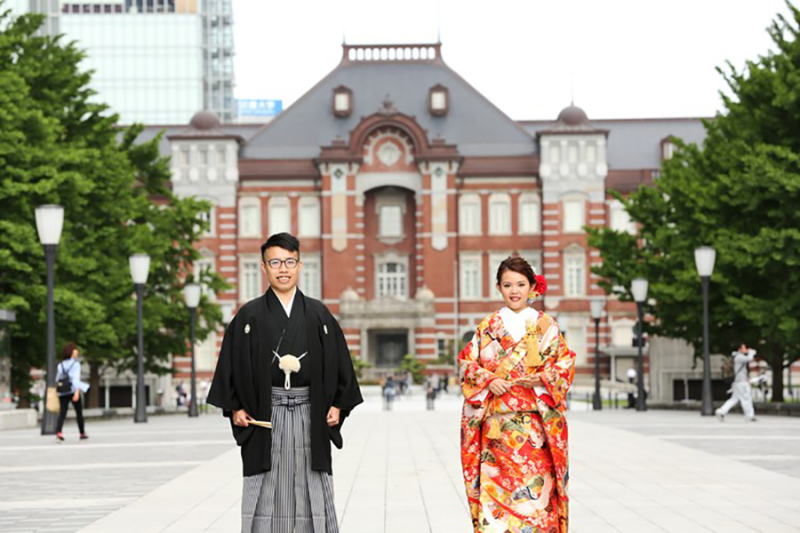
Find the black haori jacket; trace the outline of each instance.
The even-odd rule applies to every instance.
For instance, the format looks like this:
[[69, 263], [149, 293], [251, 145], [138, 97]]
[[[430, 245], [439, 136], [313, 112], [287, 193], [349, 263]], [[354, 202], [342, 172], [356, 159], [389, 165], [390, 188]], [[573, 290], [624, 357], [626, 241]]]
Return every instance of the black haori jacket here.
[[[226, 329], [207, 402], [223, 409], [223, 415], [230, 418], [234, 437], [241, 450], [244, 476], [256, 475], [271, 469], [271, 446], [272, 430], [252, 425], [246, 428], [233, 425], [232, 411], [243, 409], [257, 421], [270, 421], [272, 417], [271, 394], [272, 350], [276, 347], [269, 345], [266, 321], [273, 320], [267, 308], [266, 297], [262, 295], [241, 307]], [[342, 448], [341, 426], [352, 409], [363, 401], [348, 348], [341, 328], [328, 309], [319, 301], [305, 296], [298, 290], [295, 298], [304, 300], [308, 354], [301, 362], [311, 370], [310, 402], [311, 422], [311, 469], [332, 474], [330, 441], [338, 448]], [[334, 427], [329, 427], [326, 418], [331, 405], [341, 409], [340, 423]]]

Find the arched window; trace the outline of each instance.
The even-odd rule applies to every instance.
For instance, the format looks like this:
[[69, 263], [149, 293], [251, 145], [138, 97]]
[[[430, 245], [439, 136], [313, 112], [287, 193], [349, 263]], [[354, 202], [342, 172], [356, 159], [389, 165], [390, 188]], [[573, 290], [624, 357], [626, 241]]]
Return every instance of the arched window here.
[[521, 195], [519, 199], [519, 234], [526, 235], [537, 234], [541, 232], [541, 206], [539, 198], [536, 194], [527, 193]]
[[459, 199], [459, 233], [462, 235], [481, 235], [481, 199], [479, 195], [475, 194], [462, 195]]
[[386, 297], [388, 296], [402, 298], [407, 298], [407, 280], [406, 265], [400, 262], [391, 261], [379, 264], [378, 269], [377, 283], [378, 297]]
[[261, 202], [259, 197], [242, 197], [239, 201], [239, 235], [242, 237], [261, 237]]
[[288, 197], [281, 196], [270, 197], [269, 206], [269, 226], [268, 231], [269, 235], [283, 232], [287, 232], [291, 233], [291, 205]]
[[511, 234], [511, 203], [510, 196], [506, 193], [496, 193], [489, 196], [489, 235], [507, 235]]

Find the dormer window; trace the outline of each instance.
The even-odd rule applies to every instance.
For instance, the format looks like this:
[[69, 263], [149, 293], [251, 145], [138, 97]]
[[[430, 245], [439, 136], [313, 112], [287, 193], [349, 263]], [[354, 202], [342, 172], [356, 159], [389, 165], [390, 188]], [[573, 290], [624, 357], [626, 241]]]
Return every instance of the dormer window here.
[[340, 86], [334, 89], [333, 100], [333, 111], [335, 116], [341, 118], [346, 118], [352, 114], [353, 100], [352, 90], [344, 86]]
[[447, 88], [441, 85], [436, 85], [431, 87], [429, 93], [429, 109], [431, 114], [435, 116], [442, 116], [446, 115], [449, 109], [449, 92]]
[[672, 141], [672, 137], [667, 137], [661, 141], [662, 160], [667, 160], [672, 158], [677, 148], [675, 144]]

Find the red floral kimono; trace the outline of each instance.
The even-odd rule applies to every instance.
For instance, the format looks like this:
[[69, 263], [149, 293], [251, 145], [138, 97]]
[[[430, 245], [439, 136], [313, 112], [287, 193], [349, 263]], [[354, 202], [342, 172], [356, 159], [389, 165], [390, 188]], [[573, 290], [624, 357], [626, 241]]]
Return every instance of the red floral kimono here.
[[[567, 391], [573, 379], [575, 354], [569, 350], [554, 319], [541, 312], [527, 319], [525, 335], [516, 343], [505, 327], [500, 312], [495, 312], [481, 322], [472, 340], [459, 355], [462, 388], [465, 399], [462, 418], [462, 466], [475, 533], [568, 533], [568, 435], [565, 415]], [[532, 389], [514, 385], [508, 393], [498, 397], [491, 393], [488, 386], [493, 379], [500, 378], [511, 381], [531, 375], [538, 376], [545, 385]]]

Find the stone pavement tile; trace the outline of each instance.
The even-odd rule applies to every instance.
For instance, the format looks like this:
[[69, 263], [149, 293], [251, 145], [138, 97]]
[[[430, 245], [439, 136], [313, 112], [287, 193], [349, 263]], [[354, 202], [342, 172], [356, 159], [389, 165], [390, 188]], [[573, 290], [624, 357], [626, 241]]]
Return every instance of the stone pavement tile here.
[[239, 514], [241, 509], [241, 499], [242, 481], [240, 476], [237, 476], [220, 489], [210, 494], [196, 506], [178, 520], [162, 531], [166, 533], [194, 533], [208, 529], [209, 524], [214, 524], [232, 510]]
[[[765, 512], [765, 508], [775, 509], [776, 504], [760, 505], [762, 500], [796, 492], [800, 487], [797, 479], [780, 475], [743, 463], [680, 446], [668, 441], [644, 436], [602, 425], [585, 423], [586, 417], [571, 422], [573, 508], [585, 504], [611, 524], [625, 531], [637, 531], [636, 516], [657, 526], [671, 530], [673, 522], [686, 523], [675, 515], [714, 531], [778, 531], [800, 525], [800, 515], [791, 509], [777, 513]], [[619, 507], [593, 505], [591, 499], [581, 499], [587, 492], [581, 490], [581, 484], [588, 482], [607, 497], [616, 500]], [[670, 500], [660, 496], [671, 491], [677, 496]], [[758, 501], [748, 498], [751, 493]]]
[[[192, 419], [184, 416], [151, 417], [147, 424], [134, 424], [132, 420], [88, 421], [89, 441], [79, 442], [73, 425], [66, 428], [66, 443], [57, 444], [53, 436], [41, 436], [38, 428], [4, 432], [0, 436], [0, 518], [5, 519], [0, 526], [0, 532], [15, 529], [34, 531], [27, 520], [36, 520], [36, 533], [74, 532], [155, 489], [196, 466], [234, 447], [230, 439], [230, 429], [219, 416], [204, 416]], [[79, 479], [67, 492], [56, 479]]]
[[[717, 532], [778, 532], [800, 531], [799, 480], [720, 455], [688, 447], [673, 440], [619, 428], [611, 424], [591, 422], [587, 412], [570, 418], [572, 470], [571, 493], [571, 531], [578, 533]], [[345, 427], [345, 449], [334, 453], [335, 499], [342, 533], [467, 533], [471, 531], [460, 469], [459, 446], [459, 402], [438, 401], [437, 411], [429, 412], [407, 398], [391, 412], [384, 412], [372, 402], [350, 417]], [[125, 533], [126, 529], [115, 526], [112, 517], [130, 519], [132, 509], [153, 516], [152, 529], [137, 528], [136, 533], [198, 531], [221, 533], [239, 530], [241, 485], [239, 456], [233, 451], [193, 469], [103, 520], [112, 533]], [[189, 482], [206, 487], [185, 491], [181, 503], [164, 506], [178, 489]], [[657, 413], [649, 413], [643, 418], [628, 417], [627, 421], [644, 420], [656, 427], [662, 419]], [[671, 424], [682, 423], [680, 418], [664, 418]], [[153, 494], [161, 494], [159, 501], [152, 501]], [[689, 426], [697, 422], [687, 418]]]
[[[168, 527], [172, 531], [197, 531], [196, 527], [206, 527], [209, 523], [197, 524], [196, 513], [215, 498], [223, 498], [225, 491], [231, 492], [231, 487], [241, 492], [241, 469], [239, 452], [234, 449], [156, 489], [133, 503], [103, 518], [80, 530], [83, 533], [145, 533], [166, 531]], [[221, 512], [218, 508], [215, 516], [205, 517], [207, 521], [217, 517]], [[184, 528], [182, 523], [190, 523], [195, 528]]]

